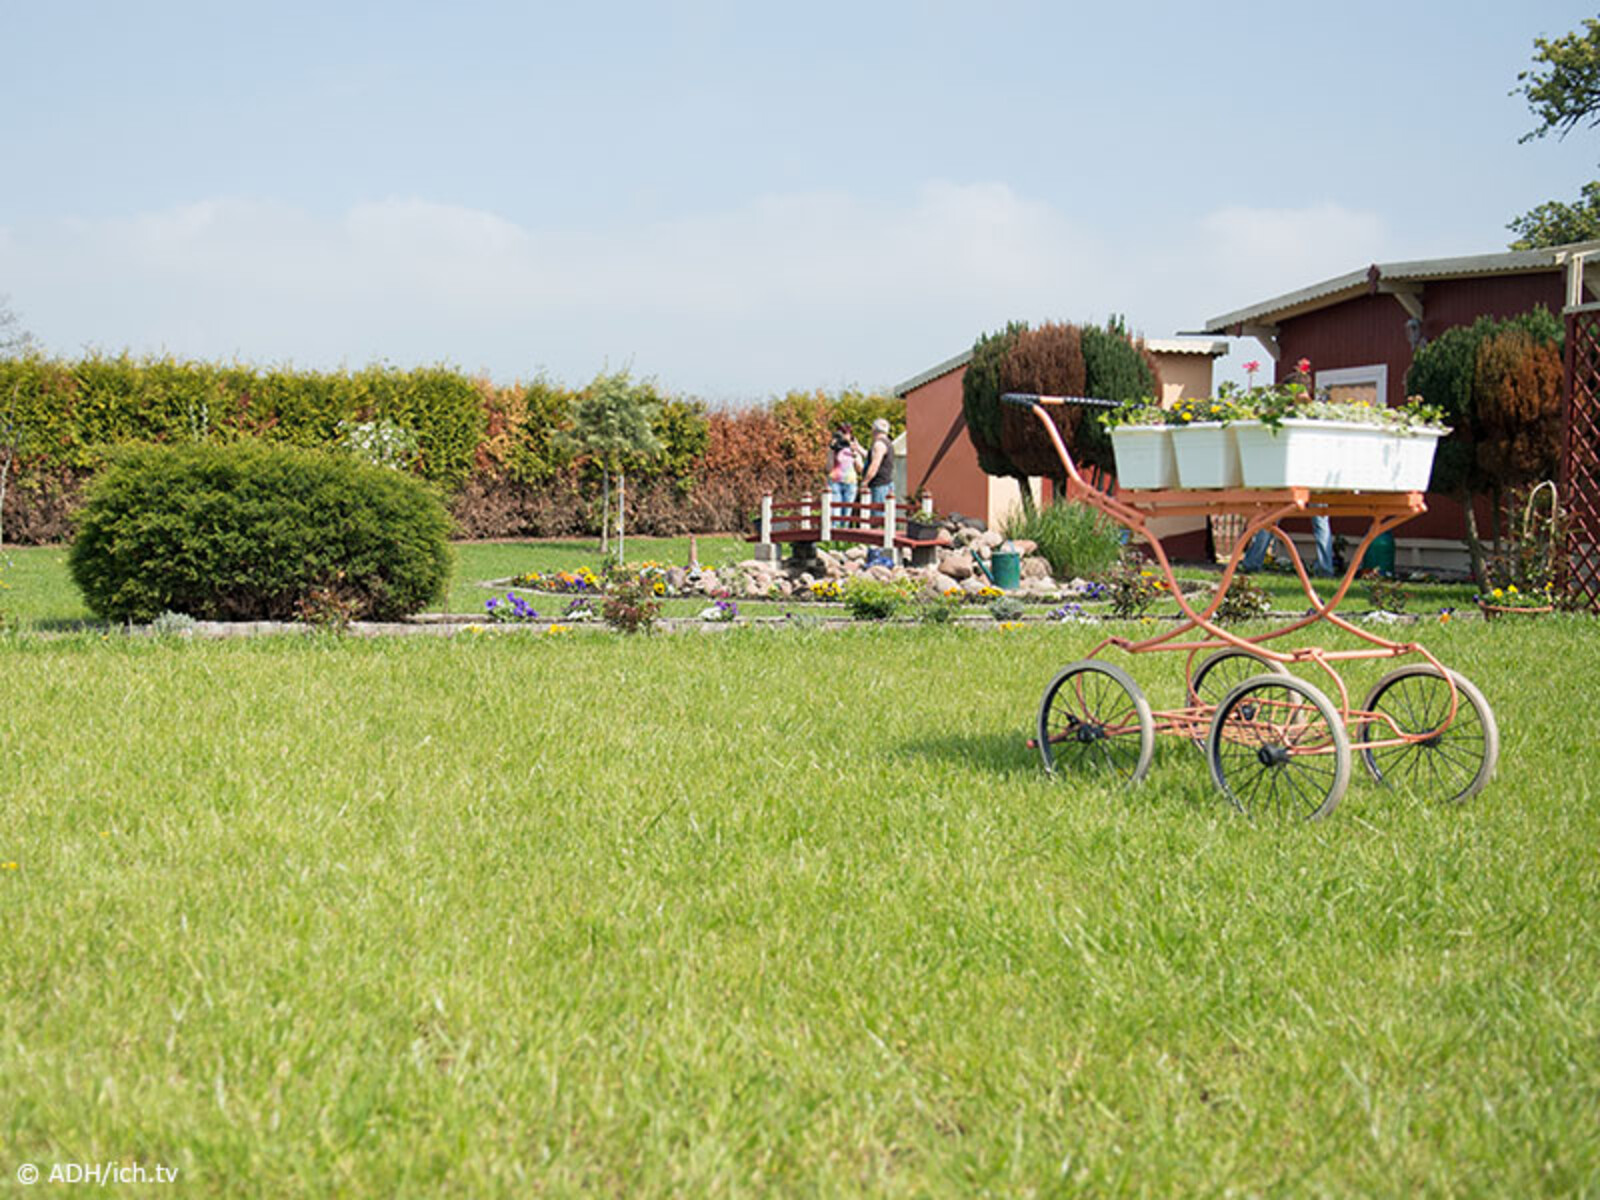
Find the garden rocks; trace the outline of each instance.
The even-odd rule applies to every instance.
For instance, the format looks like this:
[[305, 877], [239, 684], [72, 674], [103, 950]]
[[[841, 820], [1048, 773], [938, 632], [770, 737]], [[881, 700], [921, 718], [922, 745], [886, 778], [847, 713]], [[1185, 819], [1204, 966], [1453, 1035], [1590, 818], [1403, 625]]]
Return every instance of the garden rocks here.
[[966, 551], [952, 551], [950, 552], [940, 552], [937, 567], [938, 571], [958, 582], [971, 578], [976, 573], [972, 555]]
[[[1051, 575], [1049, 562], [1041, 556], [1031, 555], [1022, 559], [1021, 566], [1021, 575], [1024, 581], [1031, 579], [1049, 579]], [[1023, 543], [1018, 543], [1019, 549]]]

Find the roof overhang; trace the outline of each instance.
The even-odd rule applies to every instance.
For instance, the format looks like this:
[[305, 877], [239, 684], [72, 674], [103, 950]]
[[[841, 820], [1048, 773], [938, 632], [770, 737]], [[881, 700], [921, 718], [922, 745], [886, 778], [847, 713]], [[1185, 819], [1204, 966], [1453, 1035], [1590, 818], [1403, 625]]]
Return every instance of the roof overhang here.
[[1600, 264], [1600, 241], [1588, 241], [1535, 250], [1513, 251], [1485, 255], [1376, 264], [1207, 320], [1201, 332], [1229, 336], [1251, 336], [1255, 330], [1276, 326], [1279, 322], [1366, 295], [1391, 294], [1410, 310], [1407, 298], [1415, 296], [1428, 281], [1568, 270], [1576, 264], [1580, 273], [1591, 260]]
[[1213, 358], [1228, 355], [1230, 348], [1230, 343], [1224, 340], [1193, 338], [1153, 338], [1144, 340], [1144, 347], [1155, 354], [1182, 355], [1203, 355]]
[[972, 349], [968, 350], [913, 376], [894, 387], [891, 393], [897, 397], [903, 397], [911, 391], [965, 366], [969, 363], [972, 357]]

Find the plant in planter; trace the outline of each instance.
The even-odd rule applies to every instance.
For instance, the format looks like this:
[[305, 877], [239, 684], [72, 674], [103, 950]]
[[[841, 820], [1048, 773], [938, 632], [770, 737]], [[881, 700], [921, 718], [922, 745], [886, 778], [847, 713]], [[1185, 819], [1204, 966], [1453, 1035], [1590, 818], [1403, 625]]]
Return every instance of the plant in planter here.
[[1245, 487], [1272, 488], [1297, 486], [1331, 490], [1416, 491], [1426, 490], [1437, 441], [1450, 431], [1438, 423], [1438, 411], [1415, 400], [1400, 408], [1353, 402], [1336, 402], [1312, 398], [1309, 391], [1311, 363], [1301, 358], [1295, 378], [1283, 385], [1247, 391], [1240, 400], [1247, 417], [1231, 425], [1239, 450], [1243, 483]]
[[1555, 606], [1553, 584], [1547, 583], [1536, 589], [1524, 590], [1514, 583], [1501, 587], [1493, 587], [1488, 593], [1475, 596], [1475, 601], [1485, 616], [1491, 618], [1507, 614], [1534, 615], [1552, 612]]
[[1511, 536], [1488, 557], [1485, 570], [1490, 586], [1474, 599], [1486, 616], [1493, 617], [1505, 612], [1530, 613], [1551, 611], [1567, 597], [1557, 582], [1569, 578], [1566, 549], [1568, 542], [1568, 520], [1553, 482], [1547, 481], [1511, 493], [1507, 523]]
[[1158, 489], [1178, 486], [1179, 478], [1171, 428], [1168, 423], [1168, 412], [1151, 398], [1125, 404], [1102, 415], [1100, 421], [1110, 431], [1119, 485], [1131, 489]]
[[1511, 536], [1486, 560], [1487, 587], [1474, 599], [1486, 618], [1509, 613], [1528, 615], [1549, 612], [1568, 598], [1558, 582], [1569, 577], [1566, 549], [1568, 541], [1568, 522], [1554, 482], [1546, 481], [1512, 493], [1507, 522]]
[[906, 514], [907, 535], [916, 540], [935, 540], [944, 530], [947, 517], [941, 514], [926, 512], [919, 509]]
[[1250, 413], [1248, 399], [1231, 383], [1224, 383], [1213, 397], [1181, 399], [1168, 412], [1169, 423], [1173, 429], [1173, 444], [1181, 487], [1196, 489], [1238, 487], [1242, 478], [1237, 442], [1229, 427], [1235, 421], [1247, 418]]

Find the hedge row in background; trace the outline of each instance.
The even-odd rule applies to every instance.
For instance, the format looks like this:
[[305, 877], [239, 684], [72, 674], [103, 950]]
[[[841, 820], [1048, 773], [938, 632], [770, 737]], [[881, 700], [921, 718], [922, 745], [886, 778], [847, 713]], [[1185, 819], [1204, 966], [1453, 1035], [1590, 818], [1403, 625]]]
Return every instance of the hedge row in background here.
[[435, 488], [418, 478], [339, 455], [257, 442], [143, 447], [122, 451], [89, 490], [69, 558], [71, 571], [92, 612], [113, 621], [149, 621], [167, 610], [214, 620], [282, 619], [313, 614], [314, 608], [356, 619], [394, 620], [418, 611], [440, 598], [449, 580], [449, 520]]
[[[117, 447], [136, 443], [211, 444], [253, 440], [307, 447], [354, 448], [376, 429], [400, 433], [393, 445], [403, 469], [442, 487], [463, 537], [557, 536], [598, 529], [585, 479], [590, 466], [563, 453], [559, 436], [580, 393], [542, 380], [505, 387], [443, 367], [403, 370], [380, 366], [334, 374], [97, 355], [74, 362], [33, 358], [0, 361], [0, 407], [7, 415], [5, 440], [15, 452], [1, 527], [6, 541], [39, 543], [66, 539], [86, 481]], [[904, 401], [846, 390], [838, 394], [795, 392], [760, 407], [715, 411], [697, 400], [660, 395], [655, 431], [665, 450], [653, 462], [629, 466], [631, 526], [642, 534], [735, 529], [766, 490], [790, 495], [820, 485], [830, 423], [849, 419], [861, 430], [880, 415], [898, 431], [904, 426]]]

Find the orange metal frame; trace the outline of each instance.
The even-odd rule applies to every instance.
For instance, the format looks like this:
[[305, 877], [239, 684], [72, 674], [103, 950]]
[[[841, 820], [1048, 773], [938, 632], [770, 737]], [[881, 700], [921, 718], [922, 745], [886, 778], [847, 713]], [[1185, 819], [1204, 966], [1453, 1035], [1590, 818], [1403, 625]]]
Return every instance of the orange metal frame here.
[[[1093, 659], [1109, 646], [1131, 653], [1186, 651], [1186, 691], [1199, 653], [1233, 646], [1280, 664], [1313, 664], [1327, 675], [1337, 693], [1336, 704], [1347, 727], [1355, 720], [1366, 729], [1386, 724], [1395, 736], [1380, 740], [1351, 740], [1351, 750], [1368, 750], [1416, 743], [1438, 735], [1453, 724], [1460, 698], [1451, 674], [1420, 643], [1391, 641], [1339, 617], [1335, 611], [1348, 592], [1374, 539], [1427, 510], [1422, 493], [1316, 492], [1306, 488], [1125, 491], [1116, 497], [1091, 485], [1081, 476], [1056, 426], [1041, 406], [1064, 403], [1060, 398], [1037, 397], [1031, 407], [1061, 459], [1067, 475], [1067, 498], [1090, 504], [1145, 540], [1184, 618], [1175, 628], [1144, 640], [1108, 636], [1085, 656]], [[1450, 687], [1450, 707], [1440, 728], [1420, 735], [1401, 732], [1388, 715], [1352, 709], [1348, 689], [1333, 664], [1341, 661], [1418, 656], [1439, 671]], [[1250, 638], [1242, 637], [1216, 624], [1213, 619], [1234, 579], [1250, 540], [1266, 528], [1281, 542], [1310, 603], [1304, 617]], [[1160, 541], [1150, 532], [1148, 522], [1156, 517], [1238, 515], [1247, 517], [1211, 602], [1198, 612], [1182, 594]], [[1370, 523], [1330, 599], [1320, 600], [1293, 541], [1277, 525], [1289, 516], [1366, 517]], [[1313, 646], [1279, 652], [1263, 645], [1320, 622], [1326, 622], [1369, 644], [1363, 649], [1329, 650]], [[1154, 711], [1158, 732], [1199, 737], [1210, 722], [1213, 706], [1198, 704], [1179, 709]], [[1199, 639], [1179, 640], [1198, 629]]]

